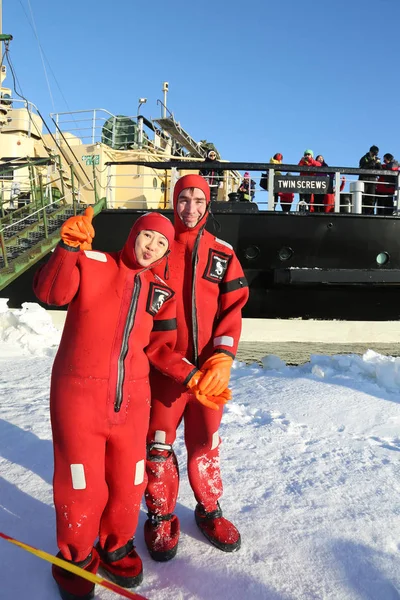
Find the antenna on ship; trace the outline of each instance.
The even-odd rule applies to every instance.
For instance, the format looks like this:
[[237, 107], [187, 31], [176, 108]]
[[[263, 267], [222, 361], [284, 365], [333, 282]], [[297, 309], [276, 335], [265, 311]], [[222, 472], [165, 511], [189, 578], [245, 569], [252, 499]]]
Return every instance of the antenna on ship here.
[[[8, 113], [11, 103], [11, 90], [7, 88], [3, 88], [3, 82], [6, 77], [7, 72], [6, 67], [3, 63], [3, 59], [8, 49], [9, 42], [13, 39], [11, 35], [2, 33], [2, 0], [0, 0], [0, 55], [1, 59], [0, 66], [0, 128], [12, 119], [7, 117]], [[3, 55], [3, 42], [5, 42], [5, 51]]]
[[3, 42], [7, 43], [6, 44], [6, 51], [7, 53], [7, 48], [8, 42], [9, 42], [13, 39], [11, 35], [2, 33], [2, 0], [0, 0], [0, 50], [1, 64], [0, 62], [1, 68], [1, 74], [0, 87], [2, 83], [6, 76], [6, 69], [4, 65], [3, 64]]
[[167, 82], [163, 82], [163, 85], [162, 90], [164, 95], [163, 97], [163, 101], [162, 118], [166, 118], [167, 99], [167, 95], [169, 88], [169, 83]]
[[[0, 36], [2, 33], [2, 0], [0, 0]], [[3, 44], [1, 40], [0, 43], [0, 48], [1, 64], [2, 66], [3, 60]]]

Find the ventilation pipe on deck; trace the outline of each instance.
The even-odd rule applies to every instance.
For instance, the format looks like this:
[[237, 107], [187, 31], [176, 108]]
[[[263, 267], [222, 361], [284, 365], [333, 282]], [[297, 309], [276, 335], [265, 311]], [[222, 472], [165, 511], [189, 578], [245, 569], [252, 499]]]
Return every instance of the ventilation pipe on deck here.
[[352, 195], [352, 212], [356, 214], [362, 214], [362, 197], [364, 190], [364, 181], [354, 181], [350, 183], [350, 191]]
[[163, 82], [163, 85], [162, 90], [164, 95], [163, 98], [163, 111], [162, 118], [166, 118], [167, 97], [167, 95], [169, 88], [169, 83], [167, 82]]

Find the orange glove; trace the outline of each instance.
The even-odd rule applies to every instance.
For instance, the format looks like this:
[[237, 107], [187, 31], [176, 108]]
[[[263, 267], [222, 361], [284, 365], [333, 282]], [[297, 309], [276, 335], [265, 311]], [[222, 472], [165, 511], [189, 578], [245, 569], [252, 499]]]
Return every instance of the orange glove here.
[[71, 217], [61, 226], [61, 238], [64, 243], [72, 247], [80, 247], [80, 249], [85, 250], [91, 249], [92, 240], [96, 234], [92, 225], [92, 221], [94, 212], [92, 206], [90, 206], [85, 209], [84, 215], [79, 215]]
[[196, 387], [193, 392], [197, 400], [205, 406], [210, 408], [214, 410], [219, 410], [220, 406], [222, 406], [227, 403], [231, 399], [232, 395], [231, 390], [227, 388], [218, 396], [209, 396], [203, 395]]
[[208, 396], [200, 392], [198, 385], [200, 381], [202, 381], [204, 374], [202, 371], [197, 371], [192, 377], [189, 381], [187, 385], [191, 390], [198, 401], [204, 405], [214, 410], [218, 410], [220, 406], [226, 404], [232, 397], [231, 390], [227, 388], [221, 392], [218, 396]]
[[194, 391], [194, 394], [197, 400], [204, 405], [214, 410], [218, 410], [220, 406], [222, 406], [231, 400], [232, 394], [230, 389], [226, 388], [219, 396], [207, 396], [202, 394], [197, 390]]
[[204, 375], [205, 374], [201, 371], [199, 370], [195, 372], [195, 373], [188, 382], [187, 385], [188, 388], [193, 391], [197, 386], [199, 382], [202, 378]]
[[207, 396], [220, 396], [223, 391], [228, 387], [231, 367], [233, 362], [233, 358], [223, 353], [215, 353], [203, 364], [202, 369], [205, 373], [198, 386], [200, 392]]

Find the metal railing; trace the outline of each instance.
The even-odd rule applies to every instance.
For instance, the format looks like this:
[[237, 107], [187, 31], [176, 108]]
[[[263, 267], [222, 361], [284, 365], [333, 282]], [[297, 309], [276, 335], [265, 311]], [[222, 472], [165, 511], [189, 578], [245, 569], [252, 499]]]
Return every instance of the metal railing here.
[[11, 98], [7, 99], [6, 103], [3, 102], [4, 107], [9, 110], [10, 117], [10, 121], [2, 127], [2, 131], [12, 130], [16, 127], [13, 121], [12, 114], [13, 110], [17, 110], [26, 109], [28, 114], [28, 122], [26, 127], [23, 127], [24, 131], [26, 129], [28, 137], [31, 137], [32, 132], [40, 137], [42, 133], [38, 128], [32, 116], [33, 115], [42, 120], [38, 109], [35, 104], [29, 101], [18, 98]]
[[[171, 201], [173, 194], [173, 188], [179, 176], [178, 169], [169, 163], [169, 169], [159, 169], [158, 164], [166, 165], [165, 163], [149, 162], [110, 161], [105, 164], [107, 168], [106, 187], [107, 208], [156, 209], [172, 208]], [[216, 189], [219, 200], [227, 199], [227, 195], [237, 188], [241, 179], [238, 173], [226, 170], [221, 180], [221, 186]], [[133, 164], [139, 164], [146, 167], [150, 167], [149, 172], [138, 173]], [[127, 166], [123, 173], [113, 168], [116, 166]], [[182, 161], [181, 169], [186, 170], [186, 161]], [[189, 165], [190, 159], [186, 159]]]
[[[93, 205], [98, 205], [100, 200], [97, 191], [99, 184], [93, 167], [93, 179], [89, 179], [87, 183], [75, 185], [74, 169], [71, 165], [70, 188], [66, 190], [61, 184], [63, 180], [62, 175], [55, 178], [30, 170], [29, 177], [25, 175], [18, 176], [14, 173], [12, 180], [2, 179], [0, 174], [0, 208], [1, 212], [0, 227], [0, 268], [8, 267], [10, 262], [19, 257], [24, 250], [46, 241], [60, 226], [61, 213], [66, 212], [66, 217], [78, 214], [82, 206], [86, 206], [81, 197], [83, 190], [87, 188], [89, 192], [93, 194]], [[17, 245], [26, 240], [22, 248]], [[16, 246], [12, 243], [14, 238]], [[29, 241], [31, 235], [33, 240]]]
[[[56, 125], [56, 131], [55, 136], [58, 143], [61, 139], [60, 132], [72, 134], [80, 139], [83, 144], [107, 143], [110, 147], [118, 149], [119, 146], [124, 147], [139, 146], [147, 143], [154, 144], [146, 133], [142, 141], [139, 140], [143, 119], [141, 123], [138, 122], [140, 119], [139, 115], [127, 116], [115, 115], [103, 108], [90, 109], [70, 112], [51, 113], [50, 115]], [[125, 131], [119, 131], [118, 126], [125, 127]]]
[[[267, 190], [255, 186], [253, 201], [257, 204], [259, 209], [271, 211], [284, 209], [288, 212], [339, 213], [347, 213], [386, 216], [399, 214], [398, 200], [400, 195], [400, 171], [382, 170], [369, 170], [346, 167], [306, 167], [289, 164], [222, 162], [215, 163], [192, 160], [179, 161], [173, 160], [166, 162], [122, 161], [107, 162], [109, 173], [107, 181], [107, 197], [114, 197], [114, 206], [118, 207], [116, 176], [112, 174], [110, 168], [114, 165], [144, 166], [159, 172], [197, 171], [204, 169], [221, 169], [228, 175], [230, 186], [224, 175], [224, 189], [219, 195], [218, 200], [240, 200], [239, 185], [236, 190], [232, 190], [232, 183], [239, 171], [248, 171], [254, 184], [267, 180]], [[327, 188], [318, 188], [314, 182], [325, 177]], [[377, 180], [379, 176], [390, 177], [396, 184]], [[276, 188], [279, 181], [288, 182], [286, 187]], [[292, 198], [282, 198], [283, 193], [291, 194]], [[147, 187], [141, 183], [131, 188]], [[309, 196], [309, 201], [305, 200], [303, 196]], [[383, 193], [386, 186], [389, 193]], [[172, 182], [174, 176], [167, 178]], [[377, 192], [378, 183], [381, 189]], [[298, 175], [290, 179], [294, 173]]]

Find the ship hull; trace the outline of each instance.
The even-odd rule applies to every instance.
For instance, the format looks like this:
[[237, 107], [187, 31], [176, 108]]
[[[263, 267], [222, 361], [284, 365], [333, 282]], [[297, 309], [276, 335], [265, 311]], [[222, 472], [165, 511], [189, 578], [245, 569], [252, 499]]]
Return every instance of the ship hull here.
[[[244, 269], [250, 288], [250, 298], [243, 315], [249, 318], [308, 318], [362, 320], [395, 320], [400, 318], [400, 219], [396, 217], [384, 217], [343, 214], [288, 213], [255, 211], [253, 206], [240, 203], [226, 203], [213, 208], [215, 219], [209, 218], [207, 228], [217, 236], [232, 244]], [[94, 248], [114, 252], [122, 247], [135, 220], [146, 211], [140, 210], [104, 210], [94, 220], [96, 234]], [[35, 265], [0, 293], [2, 297], [10, 298], [10, 307], [19, 307], [23, 301], [36, 301], [32, 291], [33, 275], [39, 265]], [[377, 256], [388, 262], [378, 265]], [[165, 211], [166, 215], [172, 218], [172, 211]]]

